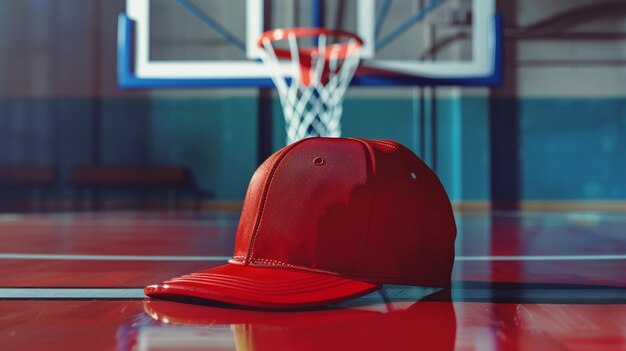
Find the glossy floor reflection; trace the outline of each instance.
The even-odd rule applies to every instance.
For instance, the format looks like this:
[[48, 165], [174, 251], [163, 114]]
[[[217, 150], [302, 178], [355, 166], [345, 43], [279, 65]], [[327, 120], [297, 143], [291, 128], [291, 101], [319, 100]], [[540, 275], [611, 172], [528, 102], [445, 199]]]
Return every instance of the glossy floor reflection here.
[[[139, 328], [137, 337], [139, 341], [154, 345], [156, 349], [161, 349], [160, 342], [167, 344], [169, 338], [186, 339], [192, 344], [206, 345], [231, 343], [229, 349], [238, 350], [331, 350], [364, 349], [369, 350], [402, 349], [418, 341], [423, 348], [433, 350], [454, 350], [456, 335], [456, 319], [452, 303], [407, 302], [390, 304], [385, 306], [373, 305], [342, 309], [315, 311], [282, 313], [235, 310], [195, 306], [157, 301], [146, 301], [144, 305], [147, 313], [160, 322], [159, 330]], [[180, 338], [179, 333], [195, 336], [188, 338]], [[162, 328], [176, 324], [177, 328]], [[228, 325], [229, 328], [210, 327]], [[386, 309], [380, 312], [381, 306]]]
[[453, 289], [447, 290], [386, 286], [384, 294], [376, 292], [341, 305], [310, 311], [272, 312], [144, 299], [141, 288], [145, 285], [165, 278], [222, 264], [231, 251], [237, 222], [237, 215], [178, 213], [100, 213], [73, 215], [40, 215], [0, 216], [0, 275], [0, 349], [5, 350], [310, 350], [360, 349], [491, 350], [626, 350], [626, 214], [555, 214], [521, 213], [471, 214], [457, 216], [459, 231]]
[[622, 350], [626, 348], [624, 329], [626, 313], [622, 305], [501, 304], [457, 302], [399, 302], [388, 305], [375, 304], [358, 308], [276, 313], [193, 305], [162, 301], [0, 301], [0, 338], [3, 350], [292, 350], [374, 350], [401, 349], [451, 350]]
[[[375, 304], [358, 308], [288, 313], [269, 313], [222, 309], [211, 307], [187, 305], [161, 301], [145, 301], [144, 308], [160, 324], [136, 330], [136, 340], [158, 349], [171, 344], [172, 340], [187, 340], [190, 344], [201, 345], [226, 344], [233, 350], [375, 350], [398, 349], [453, 350], [537, 350], [562, 349], [574, 350], [597, 349], [623, 349], [626, 345], [623, 336], [626, 311], [614, 305], [565, 307], [560, 305], [429, 302], [397, 302], [383, 306]], [[623, 338], [613, 338], [621, 333]], [[195, 336], [187, 339], [181, 335]]]

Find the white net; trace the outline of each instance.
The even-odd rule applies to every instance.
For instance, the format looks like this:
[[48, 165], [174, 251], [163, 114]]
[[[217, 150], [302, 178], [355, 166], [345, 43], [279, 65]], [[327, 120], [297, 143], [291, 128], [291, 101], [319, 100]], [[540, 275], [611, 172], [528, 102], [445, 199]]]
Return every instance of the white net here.
[[[359, 64], [361, 44], [356, 38], [350, 38], [347, 43], [327, 45], [328, 35], [323, 33], [316, 36], [317, 46], [305, 48], [299, 47], [299, 38], [296, 33], [288, 32], [286, 36], [286, 40], [288, 47], [288, 58], [279, 57], [273, 41], [265, 37], [260, 40], [264, 50], [261, 50], [261, 58], [269, 69], [274, 83], [277, 89], [283, 109], [286, 126], [287, 145], [303, 138], [316, 136], [341, 137], [341, 119], [344, 95]], [[280, 61], [291, 60], [285, 71]]]

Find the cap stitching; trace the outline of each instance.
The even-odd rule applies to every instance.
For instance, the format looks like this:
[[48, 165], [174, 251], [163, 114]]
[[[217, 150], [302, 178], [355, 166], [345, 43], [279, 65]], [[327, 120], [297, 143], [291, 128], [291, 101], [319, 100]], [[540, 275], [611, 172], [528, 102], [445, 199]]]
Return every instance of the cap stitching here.
[[282, 262], [277, 260], [267, 259], [257, 258], [255, 258], [250, 261], [253, 263], [258, 263], [276, 266], [285, 266], [295, 268], [300, 268], [299, 266], [287, 263]]
[[411, 279], [411, 277], [396, 275], [382, 274], [384, 275], [370, 274], [365, 275], [354, 273], [343, 273], [331, 271], [320, 269], [315, 269], [307, 267], [286, 263], [278, 260], [258, 258], [255, 258], [250, 261], [254, 264], [258, 263], [260, 264], [269, 266], [286, 267], [299, 269], [307, 271], [311, 271], [330, 274], [340, 276], [345, 276], [353, 278], [392, 278], [407, 279]]
[[250, 263], [263, 265], [267, 266], [282, 267], [286, 267], [298, 269], [302, 270], [307, 271], [322, 273], [329, 274], [337, 276], [343, 275], [336, 272], [326, 270], [318, 269], [296, 265], [291, 264], [276, 260], [260, 258], [253, 258]]
[[269, 181], [267, 189], [264, 193], [261, 201], [262, 205], [260, 211], [259, 219], [255, 225], [254, 231], [251, 240], [250, 248], [248, 251], [248, 262], [251, 262], [253, 258], [254, 250], [258, 232], [262, 222], [265, 211], [266, 201], [273, 183], [274, 177], [283, 161], [288, 153], [297, 145], [299, 145], [306, 141], [311, 139], [304, 139], [299, 142], [294, 143], [287, 147], [276, 164], [272, 169], [269, 176]]

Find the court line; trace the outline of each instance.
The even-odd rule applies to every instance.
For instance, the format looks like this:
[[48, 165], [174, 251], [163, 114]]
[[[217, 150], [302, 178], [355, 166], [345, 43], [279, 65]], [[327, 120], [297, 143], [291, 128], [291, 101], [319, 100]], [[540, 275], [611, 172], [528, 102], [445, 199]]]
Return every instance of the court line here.
[[[431, 294], [440, 290], [436, 288], [414, 287], [386, 285], [384, 290], [391, 302], [416, 301], [431, 295], [434, 301], [496, 302], [539, 303], [565, 303], [622, 304], [626, 302], [626, 289], [622, 288], [600, 289], [588, 288], [584, 289], [556, 288], [529, 288], [509, 289], [487, 288], [464, 288], [460, 286], [453, 286], [453, 293], [451, 297], [437, 297]], [[142, 288], [0, 288], [0, 300], [144, 300], [146, 297]], [[388, 301], [376, 290], [370, 294], [336, 305], [346, 307], [357, 307], [370, 306], [372, 302], [382, 304]]]
[[607, 260], [626, 260], [626, 254], [621, 255], [541, 255], [519, 256], [458, 256], [454, 259], [457, 261], [584, 261]]
[[[143, 288], [0, 288], [0, 300], [35, 299], [68, 299], [81, 300], [104, 299], [130, 299], [134, 300], [138, 299], [142, 300], [146, 298]], [[391, 299], [398, 300], [406, 299], [415, 300], [419, 300], [428, 295], [441, 290], [437, 288], [413, 287], [401, 287], [397, 288], [392, 286], [384, 288]], [[384, 302], [378, 290], [367, 295], [360, 297], [348, 303], [358, 306], [361, 302]]]
[[[154, 255], [81, 255], [59, 254], [39, 254], [17, 253], [0, 253], [0, 259], [42, 260], [81, 260], [104, 261], [181, 261], [185, 262], [190, 261], [199, 261], [222, 262], [229, 260], [232, 256], [176, 256]], [[613, 254], [609, 255], [541, 255], [519, 256], [456, 256], [455, 261], [561, 261], [585, 261], [608, 260], [626, 260], [626, 254]]]
[[[146, 296], [142, 288], [0, 288], [0, 299], [144, 299]], [[419, 299], [425, 296], [442, 289], [437, 288], [394, 286], [385, 286], [385, 291], [393, 298], [404, 297], [402, 298], [410, 297], [415, 299]], [[365, 298], [380, 300], [381, 298], [376, 291], [365, 296]]]
[[34, 260], [84, 260], [107, 261], [218, 261], [220, 262], [229, 260], [232, 256], [181, 256], [137, 255], [79, 255], [57, 254], [34, 254], [12, 253], [0, 253], [0, 259], [11, 259]]
[[144, 289], [138, 288], [61, 288], [0, 288], [0, 299], [145, 299]]

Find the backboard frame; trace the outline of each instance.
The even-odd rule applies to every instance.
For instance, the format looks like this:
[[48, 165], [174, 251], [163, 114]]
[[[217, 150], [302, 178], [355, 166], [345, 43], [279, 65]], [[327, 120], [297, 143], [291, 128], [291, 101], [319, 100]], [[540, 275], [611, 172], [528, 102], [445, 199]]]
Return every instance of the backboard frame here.
[[[502, 80], [502, 21], [500, 16], [494, 12], [495, 6], [494, 0], [477, 0], [473, 2], [473, 13], [478, 14], [474, 20], [472, 48], [474, 55], [470, 62], [443, 62], [384, 60], [372, 59], [376, 53], [375, 20], [375, 0], [359, 0], [357, 4], [358, 18], [364, 19], [357, 22], [357, 34], [363, 39], [364, 43], [361, 66], [352, 81], [353, 86], [436, 86], [440, 85], [467, 86], [491, 86], [500, 84]], [[256, 40], [246, 40], [245, 45], [247, 60], [225, 61], [195, 61], [173, 62], [149, 60], [150, 0], [127, 0], [127, 12], [118, 16], [118, 85], [123, 88], [177, 88], [210, 87], [273, 87], [269, 73], [258, 58]], [[263, 31], [264, 0], [246, 0], [246, 38], [258, 38]], [[433, 4], [443, 0], [431, 0]]]

